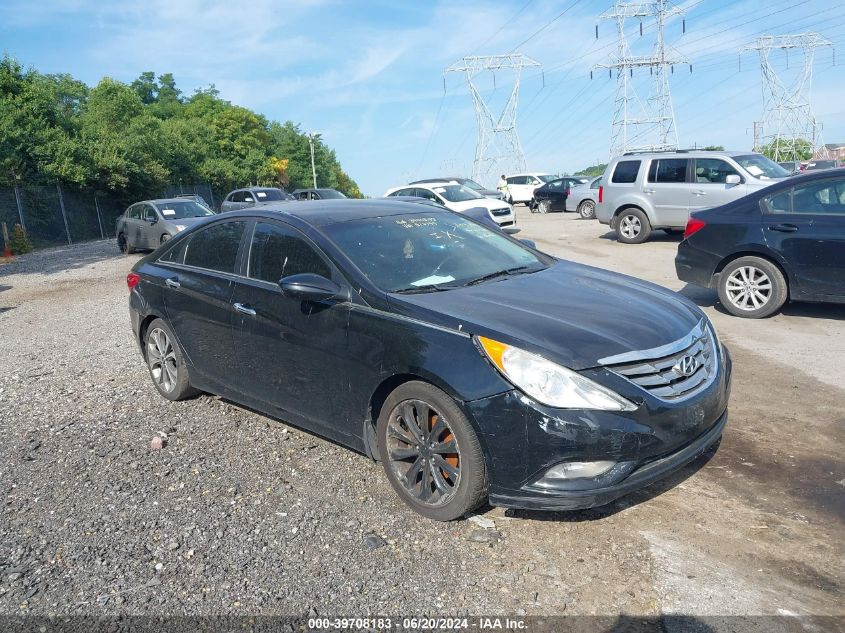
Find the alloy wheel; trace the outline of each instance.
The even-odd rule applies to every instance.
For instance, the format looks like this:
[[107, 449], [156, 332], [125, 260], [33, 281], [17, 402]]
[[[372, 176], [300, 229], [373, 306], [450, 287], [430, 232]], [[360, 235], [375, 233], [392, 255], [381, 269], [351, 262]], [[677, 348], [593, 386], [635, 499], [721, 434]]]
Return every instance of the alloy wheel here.
[[626, 215], [621, 218], [619, 228], [622, 235], [628, 239], [633, 239], [638, 236], [642, 229], [642, 225], [640, 219], [634, 215]]
[[765, 272], [753, 266], [747, 265], [738, 268], [730, 274], [726, 281], [726, 292], [728, 299], [738, 310], [751, 311], [757, 310], [766, 305], [771, 298], [773, 288], [771, 280]]
[[147, 352], [148, 362], [153, 379], [164, 392], [170, 393], [176, 388], [178, 373], [175, 351], [173, 344], [164, 330], [160, 328], [155, 328], [148, 333], [147, 340]]
[[593, 202], [588, 200], [582, 202], [579, 208], [579, 212], [581, 217], [585, 219], [590, 219], [595, 217], [595, 206]]
[[397, 405], [391, 413], [387, 427], [387, 458], [398, 480], [408, 493], [426, 505], [437, 506], [447, 503], [455, 494], [459, 486], [461, 474], [461, 459], [457, 440], [447, 420], [429, 404], [420, 400], [406, 400]]

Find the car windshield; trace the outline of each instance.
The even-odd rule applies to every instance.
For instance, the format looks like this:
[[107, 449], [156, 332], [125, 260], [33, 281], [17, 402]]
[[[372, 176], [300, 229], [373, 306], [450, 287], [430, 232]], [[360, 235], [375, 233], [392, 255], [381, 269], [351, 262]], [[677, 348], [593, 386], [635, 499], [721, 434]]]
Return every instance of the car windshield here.
[[481, 191], [486, 189], [478, 183], [474, 181], [469, 179], [465, 179], [462, 183], [464, 186], [469, 188], [475, 191]]
[[257, 202], [264, 202], [284, 200], [289, 199], [289, 197], [279, 189], [271, 188], [266, 189], [258, 189], [251, 191], [254, 193]]
[[431, 189], [450, 202], [461, 202], [483, 198], [483, 197], [471, 189], [462, 185], [455, 184], [455, 185], [436, 186]]
[[214, 212], [202, 205], [192, 200], [180, 200], [176, 201], [171, 201], [157, 204], [160, 213], [165, 220], [180, 219], [214, 215]]
[[344, 194], [338, 191], [329, 189], [330, 190], [318, 190], [319, 193], [322, 199], [342, 199], [347, 197]]
[[779, 165], [765, 156], [758, 154], [752, 154], [734, 157], [735, 161], [754, 177], [762, 179], [766, 179], [781, 178], [790, 176], [789, 172]]
[[431, 292], [478, 283], [485, 283], [509, 276], [533, 272], [545, 268], [549, 261], [501, 233], [453, 213], [432, 211], [412, 213], [342, 222], [322, 227], [329, 236], [373, 284], [387, 292]]

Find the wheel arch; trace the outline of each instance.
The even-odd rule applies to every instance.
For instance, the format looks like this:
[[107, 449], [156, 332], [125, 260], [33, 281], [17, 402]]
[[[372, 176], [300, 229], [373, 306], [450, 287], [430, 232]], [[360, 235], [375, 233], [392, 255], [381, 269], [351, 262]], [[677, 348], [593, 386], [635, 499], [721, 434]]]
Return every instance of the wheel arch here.
[[156, 313], [149, 313], [141, 321], [139, 325], [138, 335], [139, 339], [139, 344], [141, 348], [141, 352], [145, 362], [147, 362], [145, 341], [147, 332], [151, 323], [158, 318], [163, 319], [163, 316]]

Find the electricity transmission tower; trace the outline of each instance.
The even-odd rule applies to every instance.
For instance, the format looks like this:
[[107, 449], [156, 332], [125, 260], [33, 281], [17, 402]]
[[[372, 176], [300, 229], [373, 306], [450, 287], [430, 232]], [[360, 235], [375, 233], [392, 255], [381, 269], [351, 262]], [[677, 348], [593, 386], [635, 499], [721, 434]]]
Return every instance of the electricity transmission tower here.
[[[817, 33], [809, 32], [795, 35], [765, 35], [758, 37], [755, 42], [742, 48], [740, 52], [758, 51], [761, 65], [763, 92], [763, 114], [761, 120], [754, 123], [754, 150], [760, 152], [766, 145], [771, 149], [773, 161], [801, 160], [807, 157], [802, 154], [808, 150], [815, 151], [819, 142], [819, 128], [810, 105], [810, 97], [815, 49], [822, 46], [832, 46], [832, 42]], [[781, 50], [787, 55], [791, 49], [800, 49], [804, 62], [790, 83], [772, 67], [771, 57], [773, 50]]]
[[[684, 13], [682, 9], [671, 6], [668, 0], [653, 0], [649, 2], [624, 2], [617, 0], [610, 9], [598, 16], [603, 20], [612, 20], [616, 22], [618, 39], [616, 55], [608, 62], [594, 67], [608, 69], [610, 74], [615, 70], [617, 79], [616, 96], [611, 141], [611, 156], [638, 150], [666, 150], [677, 149], [678, 140], [669, 84], [669, 76], [675, 64], [687, 64], [689, 60], [668, 48], [665, 42], [665, 23], [668, 18]], [[639, 19], [641, 36], [643, 18], [655, 18], [657, 27], [656, 44], [652, 55], [632, 56], [625, 30], [626, 22], [633, 19]], [[654, 80], [653, 90], [645, 102], [639, 97], [633, 80], [634, 70], [648, 68]]]
[[[526, 170], [526, 166], [523, 152], [516, 127], [518, 96], [522, 69], [528, 67], [541, 67], [540, 63], [521, 53], [514, 53], [505, 55], [479, 56], [467, 56], [445, 69], [445, 73], [454, 72], [464, 72], [474, 105], [478, 126], [478, 138], [474, 160], [472, 177], [476, 180], [488, 180], [487, 176]], [[495, 72], [503, 70], [512, 71], [512, 85], [507, 101], [499, 114], [494, 115], [478, 88], [476, 81], [478, 75], [484, 71], [491, 71], [495, 80]]]

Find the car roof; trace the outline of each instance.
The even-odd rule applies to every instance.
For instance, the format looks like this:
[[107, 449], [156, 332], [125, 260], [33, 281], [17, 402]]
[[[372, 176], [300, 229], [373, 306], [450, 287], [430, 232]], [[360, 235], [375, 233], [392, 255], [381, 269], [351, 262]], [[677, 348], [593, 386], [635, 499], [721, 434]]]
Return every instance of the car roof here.
[[[183, 197], [181, 198], [174, 197], [172, 198], [154, 199], [139, 201], [129, 206], [144, 203], [156, 205], [156, 206], [168, 203], [182, 203], [186, 202], [186, 198]], [[197, 195], [196, 193], [191, 195]]]
[[461, 184], [449, 181], [429, 181], [425, 182], [410, 183], [407, 185], [401, 185], [390, 189], [390, 191], [393, 191], [409, 187], [413, 185], [419, 185], [423, 188], [427, 188], [432, 189], [436, 186], [443, 186], [443, 187], [451, 185]]
[[409, 185], [418, 184], [426, 184], [442, 182], [446, 182], [455, 181], [459, 183], [462, 181], [472, 180], [465, 177], [455, 177], [445, 177], [424, 179], [418, 180], [408, 183]]
[[614, 160], [630, 160], [636, 157], [650, 158], [651, 157], [669, 157], [682, 158], [693, 157], [722, 156], [733, 157], [750, 155], [759, 153], [752, 150], [743, 151], [739, 150], [702, 150], [693, 149], [689, 150], [663, 151], [647, 152], [629, 152], [621, 155], [614, 158]]
[[387, 198], [361, 199], [338, 199], [303, 201], [275, 201], [264, 204], [260, 207], [225, 213], [226, 217], [249, 216], [260, 215], [266, 217], [290, 216], [317, 227], [355, 220], [408, 214], [431, 213], [451, 213], [449, 210], [431, 205]]

